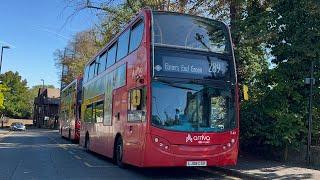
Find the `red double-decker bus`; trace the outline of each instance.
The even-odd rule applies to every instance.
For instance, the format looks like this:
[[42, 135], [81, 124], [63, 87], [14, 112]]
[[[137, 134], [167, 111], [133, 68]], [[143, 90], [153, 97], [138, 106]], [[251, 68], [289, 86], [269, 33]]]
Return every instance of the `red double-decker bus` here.
[[60, 128], [60, 132], [61, 136], [67, 138], [72, 141], [77, 142], [79, 141], [80, 137], [81, 110], [82, 90], [82, 77], [78, 77], [80, 78], [75, 79], [61, 91], [60, 111], [59, 120]]
[[169, 12], [152, 11], [148, 9], [144, 9], [85, 66], [83, 90], [84, 95], [83, 104], [83, 119], [80, 136], [80, 143], [87, 149], [114, 159], [119, 166], [130, 164], [141, 167], [192, 166], [208, 166], [235, 165], [237, 161], [238, 150], [239, 124], [238, 90], [235, 69], [235, 63], [229, 30], [227, 26], [221, 22], [201, 17]]

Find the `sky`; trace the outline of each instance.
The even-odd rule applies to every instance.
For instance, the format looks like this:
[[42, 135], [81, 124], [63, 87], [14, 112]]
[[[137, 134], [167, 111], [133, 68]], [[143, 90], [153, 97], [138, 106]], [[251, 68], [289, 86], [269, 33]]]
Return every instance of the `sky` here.
[[67, 8], [67, 0], [1, 0], [0, 7], [0, 46], [9, 45], [11, 49], [4, 49], [1, 73], [4, 73], [8, 71], [19, 72], [23, 79], [26, 79], [29, 87], [36, 85], [42, 84], [41, 79], [44, 79], [44, 84], [53, 85], [58, 88], [60, 87], [59, 78], [59, 71], [55, 65], [54, 54], [56, 49], [63, 49], [76, 33], [87, 29], [94, 26], [99, 21], [92, 10], [83, 10], [69, 18], [68, 17], [74, 13], [74, 8]]

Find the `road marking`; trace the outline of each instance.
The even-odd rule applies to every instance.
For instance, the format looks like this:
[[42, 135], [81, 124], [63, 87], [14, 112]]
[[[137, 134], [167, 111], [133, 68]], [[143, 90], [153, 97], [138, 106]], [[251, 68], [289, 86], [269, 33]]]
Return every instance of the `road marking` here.
[[67, 152], [73, 155], [76, 154], [74, 152], [70, 151]]
[[76, 155], [74, 156], [76, 159], [80, 159], [78, 160], [82, 159], [82, 158]]
[[89, 163], [85, 162], [83, 163], [88, 167], [92, 167]]
[[84, 162], [84, 165], [90, 168], [113, 168], [118, 166], [114, 166], [100, 165], [92, 165], [87, 162]]

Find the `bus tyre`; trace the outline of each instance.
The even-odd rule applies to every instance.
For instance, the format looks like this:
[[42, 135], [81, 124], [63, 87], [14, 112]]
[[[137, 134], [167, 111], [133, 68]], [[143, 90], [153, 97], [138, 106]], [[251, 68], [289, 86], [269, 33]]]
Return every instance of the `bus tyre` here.
[[121, 168], [125, 168], [125, 164], [122, 162], [123, 154], [123, 142], [121, 137], [120, 136], [117, 140], [116, 145], [115, 160], [116, 164]]
[[91, 151], [90, 150], [89, 146], [90, 148], [90, 142], [89, 135], [87, 135], [85, 139], [85, 142], [84, 147], [87, 152]]

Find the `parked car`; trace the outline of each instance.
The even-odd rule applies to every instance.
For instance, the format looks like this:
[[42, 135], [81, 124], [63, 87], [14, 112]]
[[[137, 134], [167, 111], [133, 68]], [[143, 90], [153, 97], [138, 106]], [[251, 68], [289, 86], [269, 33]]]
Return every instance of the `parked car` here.
[[26, 130], [26, 126], [22, 123], [16, 122], [14, 123], [12, 123], [10, 127], [10, 130], [15, 131], [25, 131]]

